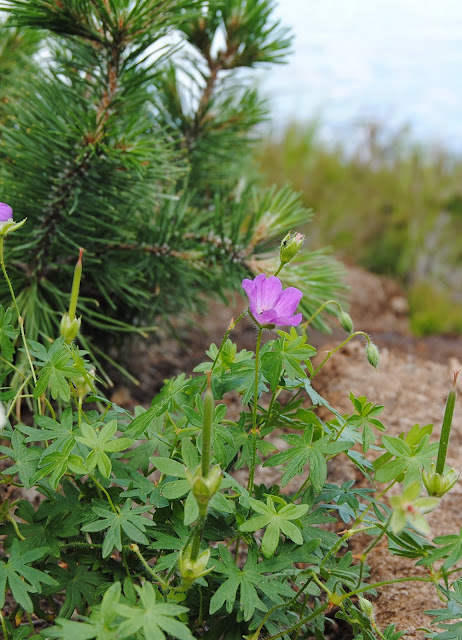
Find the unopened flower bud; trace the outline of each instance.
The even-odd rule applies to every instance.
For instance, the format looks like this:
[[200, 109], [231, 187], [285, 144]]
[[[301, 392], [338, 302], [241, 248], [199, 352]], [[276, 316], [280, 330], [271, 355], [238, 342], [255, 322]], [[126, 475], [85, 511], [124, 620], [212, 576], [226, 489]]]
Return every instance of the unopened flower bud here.
[[354, 329], [354, 327], [353, 322], [351, 317], [347, 312], [343, 311], [339, 314], [339, 321], [342, 328], [348, 333], [353, 333]]
[[60, 334], [64, 337], [66, 344], [71, 344], [76, 337], [79, 331], [81, 322], [81, 318], [77, 318], [75, 317], [71, 320], [68, 313], [64, 313], [61, 320], [60, 325]]
[[208, 574], [213, 569], [205, 570], [210, 557], [210, 550], [208, 549], [203, 552], [194, 560], [191, 559], [191, 553], [192, 549], [191, 545], [187, 545], [179, 554], [178, 563], [179, 570], [184, 588], [189, 590], [189, 588], [195, 580]]
[[282, 241], [280, 247], [280, 262], [282, 266], [290, 262], [296, 255], [299, 251], [303, 244], [305, 237], [303, 234], [296, 232], [290, 231], [285, 237]]
[[375, 368], [377, 368], [379, 364], [380, 357], [379, 355], [379, 351], [376, 345], [369, 341], [366, 347], [366, 354], [368, 362]]
[[429, 495], [430, 496], [442, 497], [445, 494], [453, 487], [459, 478], [459, 474], [452, 468], [442, 474], [436, 472], [436, 467], [434, 463], [432, 463], [430, 472], [422, 471], [422, 479]]
[[374, 617], [374, 611], [373, 606], [371, 602], [365, 598], [364, 598], [360, 596], [358, 598], [359, 605], [361, 609], [369, 618], [373, 619]]
[[186, 471], [186, 476], [199, 507], [206, 507], [208, 503], [218, 490], [220, 486], [222, 478], [222, 473], [220, 467], [216, 465], [211, 468], [206, 476], [203, 476], [201, 466], [197, 468], [194, 474], [192, 474], [188, 471]]

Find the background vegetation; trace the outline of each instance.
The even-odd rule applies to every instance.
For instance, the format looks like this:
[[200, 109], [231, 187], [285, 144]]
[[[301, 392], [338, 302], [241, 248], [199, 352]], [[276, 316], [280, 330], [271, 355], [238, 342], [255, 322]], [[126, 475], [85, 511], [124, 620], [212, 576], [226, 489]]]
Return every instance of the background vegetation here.
[[[0, 31], [0, 198], [14, 209], [16, 219], [29, 218], [23, 234], [8, 239], [6, 257], [17, 288], [19, 310], [27, 320], [30, 338], [37, 339], [40, 333], [52, 339], [66, 306], [71, 273], [80, 247], [85, 248], [85, 272], [78, 312], [85, 315], [85, 345], [96, 357], [95, 334], [100, 342], [111, 336], [157, 328], [162, 315], [165, 327], [176, 314], [202, 306], [205, 295], [221, 295], [240, 286], [242, 278], [272, 268], [267, 260], [276, 254], [281, 237], [310, 216], [290, 189], [262, 189], [250, 164], [255, 140], [255, 126], [267, 116], [267, 107], [253, 87], [251, 69], [283, 62], [290, 50], [291, 34], [273, 16], [274, 3], [269, 0], [210, 0], [147, 0], [135, 3], [128, 0], [54, 3], [40, 0], [10, 2]], [[302, 303], [308, 316], [326, 299], [341, 293], [340, 266], [319, 250], [301, 258], [288, 283], [310, 292]], [[0, 302], [10, 295], [5, 281], [0, 279]], [[324, 325], [321, 316], [317, 316], [318, 329]]]
[[356, 143], [327, 144], [321, 140], [319, 122], [291, 123], [280, 136], [273, 135], [259, 150], [258, 157], [261, 168], [269, 183], [284, 184], [288, 183], [301, 193], [304, 203], [315, 210], [316, 218], [308, 233], [309, 241], [314, 246], [330, 244], [339, 255], [354, 261], [375, 272], [397, 277], [407, 287], [413, 330], [418, 334], [441, 332], [462, 332], [462, 293], [459, 286], [462, 275], [462, 160], [441, 149], [426, 149], [414, 143], [406, 130], [401, 130], [392, 135], [385, 132], [385, 126], [366, 124]]

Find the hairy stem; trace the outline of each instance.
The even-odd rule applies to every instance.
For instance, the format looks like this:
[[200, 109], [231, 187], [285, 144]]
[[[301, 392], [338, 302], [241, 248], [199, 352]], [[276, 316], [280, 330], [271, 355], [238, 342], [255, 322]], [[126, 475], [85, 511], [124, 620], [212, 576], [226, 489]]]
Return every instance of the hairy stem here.
[[335, 300], [329, 300], [325, 302], [324, 302], [314, 314], [301, 325], [304, 328], [311, 324], [311, 323], [327, 306], [332, 304], [337, 306], [337, 307], [341, 313], [342, 312], [342, 308], [340, 304]]
[[143, 566], [146, 570], [154, 579], [154, 580], [160, 584], [164, 592], [168, 589], [168, 585], [154, 570], [148, 563], [145, 559], [141, 553], [137, 544], [132, 544], [128, 547], [135, 553]]
[[[17, 314], [24, 348], [29, 364], [35, 385], [37, 381], [35, 371], [32, 362], [28, 347], [24, 329], [24, 321], [22, 317], [18, 306], [17, 301], [12, 284], [7, 273], [4, 258], [4, 236], [0, 234], [0, 261], [3, 274], [8, 286], [15, 310]], [[39, 408], [39, 414], [40, 412], [40, 402], [38, 402]]]
[[261, 340], [263, 328], [259, 327], [255, 355], [255, 378], [254, 395], [252, 419], [252, 428], [251, 432], [252, 442], [251, 464], [249, 472], [249, 477], [247, 489], [250, 494], [253, 492], [254, 480], [257, 452], [256, 454], [257, 444], [257, 418], [258, 398], [259, 376], [259, 361]]
[[211, 371], [212, 373], [215, 367], [218, 362], [223, 349], [230, 334], [234, 329], [239, 322], [247, 315], [247, 308], [235, 321], [232, 319], [228, 327], [227, 331], [225, 333], [219, 349], [216, 357], [212, 365]]
[[333, 350], [329, 351], [327, 355], [318, 367], [314, 371], [310, 377], [310, 381], [314, 377], [325, 364], [331, 356], [343, 347], [354, 337], [359, 335], [365, 337], [368, 343], [368, 344], [372, 344], [370, 338], [365, 332], [361, 331], [356, 331], [351, 334], [342, 342], [338, 345]]

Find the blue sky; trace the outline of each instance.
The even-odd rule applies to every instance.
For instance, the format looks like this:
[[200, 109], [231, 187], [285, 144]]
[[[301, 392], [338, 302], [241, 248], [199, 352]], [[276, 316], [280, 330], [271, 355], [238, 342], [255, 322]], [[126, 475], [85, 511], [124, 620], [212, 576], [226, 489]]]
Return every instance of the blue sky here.
[[278, 0], [277, 14], [286, 26], [290, 26], [295, 34], [294, 51], [287, 65], [266, 70], [261, 79], [261, 88], [271, 99], [274, 126], [278, 127], [290, 118], [308, 119], [319, 114], [325, 125], [325, 131], [333, 136], [345, 136], [360, 120], [381, 119], [391, 128], [408, 123], [415, 137], [425, 142], [440, 142], [462, 153], [462, 2], [458, 0]]

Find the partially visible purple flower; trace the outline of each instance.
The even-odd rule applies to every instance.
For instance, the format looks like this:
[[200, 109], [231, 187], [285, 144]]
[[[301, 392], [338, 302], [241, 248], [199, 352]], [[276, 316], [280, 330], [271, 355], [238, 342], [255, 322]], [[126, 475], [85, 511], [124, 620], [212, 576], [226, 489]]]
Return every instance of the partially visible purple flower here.
[[300, 313], [293, 315], [303, 295], [299, 289], [292, 287], [283, 290], [281, 281], [275, 275], [267, 278], [264, 274], [260, 274], [253, 280], [243, 279], [242, 286], [248, 296], [250, 312], [257, 322], [261, 325], [297, 326], [302, 321], [302, 314]]
[[9, 222], [13, 221], [13, 211], [11, 207], [7, 204], [5, 203], [0, 203], [0, 223]]

